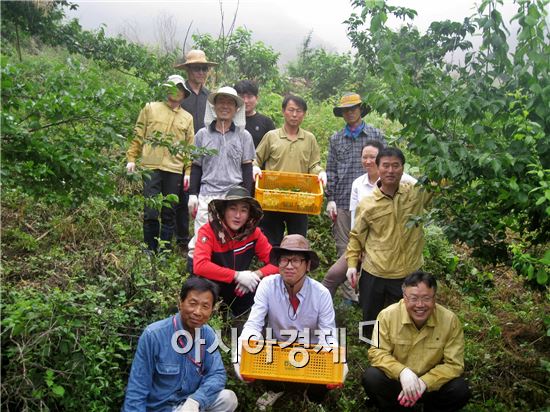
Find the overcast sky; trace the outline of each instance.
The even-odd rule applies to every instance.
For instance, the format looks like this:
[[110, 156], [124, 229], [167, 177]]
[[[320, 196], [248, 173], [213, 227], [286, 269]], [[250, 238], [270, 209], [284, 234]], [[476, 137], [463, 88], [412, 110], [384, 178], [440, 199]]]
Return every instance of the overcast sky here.
[[[349, 0], [240, 0], [238, 8], [236, 26], [243, 26], [252, 31], [254, 41], [262, 41], [282, 54], [280, 60], [283, 64], [294, 58], [308, 32], [313, 31], [314, 46], [321, 45], [330, 51], [343, 52], [351, 50], [351, 46], [346, 36], [346, 26], [342, 23], [354, 12]], [[216, 0], [142, 1], [112, 0], [108, 1], [84, 0], [75, 2], [79, 4], [77, 12], [68, 12], [68, 17], [77, 17], [85, 29], [95, 29], [104, 24], [109, 35], [124, 33], [142, 42], [154, 43], [158, 34], [158, 20], [170, 15], [177, 24], [176, 42], [181, 48], [187, 28], [191, 25], [190, 34], [199, 33], [210, 33], [216, 36], [220, 33], [221, 21], [220, 2]], [[419, 13], [414, 22], [422, 31], [433, 21], [450, 19], [460, 21], [474, 13], [476, 4], [480, 1], [466, 0], [443, 1], [439, 0], [395, 0], [389, 4], [411, 7]], [[236, 0], [223, 0], [224, 22], [226, 30], [230, 25], [238, 3]], [[511, 0], [504, 0], [505, 15], [512, 16], [516, 8]], [[189, 36], [187, 43], [187, 50], [191, 45], [192, 41]]]

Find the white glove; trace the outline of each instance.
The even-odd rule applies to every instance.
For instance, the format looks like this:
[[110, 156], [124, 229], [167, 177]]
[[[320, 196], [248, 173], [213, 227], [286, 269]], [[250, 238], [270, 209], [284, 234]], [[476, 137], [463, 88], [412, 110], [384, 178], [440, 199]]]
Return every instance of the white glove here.
[[240, 362], [238, 362], [233, 364], [234, 368], [235, 374], [239, 380], [244, 381], [240, 373]]
[[128, 162], [126, 166], [127, 173], [129, 174], [133, 174], [135, 172], [136, 168], [135, 162]]
[[408, 403], [412, 402], [413, 405], [419, 398], [423, 394], [422, 387], [420, 381], [418, 377], [413, 371], [408, 368], [406, 368], [401, 371], [399, 378], [402, 387], [402, 391], [399, 398], [400, 403], [403, 397], [404, 401]]
[[351, 268], [348, 268], [346, 273], [346, 277], [350, 283], [353, 289], [354, 288], [355, 288], [357, 284], [357, 268], [353, 268], [355, 267]]
[[325, 187], [327, 183], [327, 173], [325, 171], [321, 171], [318, 175], [318, 179], [323, 185]]
[[335, 202], [336, 201], [329, 201], [327, 204], [326, 210], [327, 214], [333, 221], [336, 219], [337, 215], [337, 206]]
[[189, 189], [190, 180], [190, 176], [188, 175], [184, 175], [183, 180], [183, 190], [186, 191]]
[[199, 412], [200, 410], [200, 405], [198, 402], [191, 398], [187, 398], [187, 400], [181, 405], [177, 407], [174, 411], [175, 412]]
[[418, 393], [416, 397], [411, 399], [411, 398], [406, 397], [403, 390], [402, 390], [398, 396], [398, 400], [400, 404], [404, 407], [413, 407], [416, 403], [419, 400], [426, 389], [426, 385], [423, 380], [419, 378], [418, 380], [421, 386], [421, 392]]
[[260, 277], [254, 272], [250, 271], [237, 271], [234, 278], [238, 285], [246, 289], [251, 292], [254, 292], [257, 286], [260, 281]]
[[253, 176], [253, 180], [256, 180], [257, 175], [259, 177], [257, 178], [262, 178], [262, 173], [261, 169], [257, 166], [253, 166], [253, 170], [252, 172]]
[[349, 372], [349, 368], [347, 363], [345, 363], [343, 369], [343, 380], [345, 381], [347, 376]]
[[235, 289], [235, 291], [234, 291], [236, 296], [241, 297], [248, 293], [249, 293], [249, 291], [248, 289], [244, 287], [239, 284], [238, 284]]
[[190, 195], [189, 198], [188, 202], [188, 206], [189, 214], [194, 218], [196, 215], [198, 208], [199, 200], [198, 202], [198, 197], [195, 195]]

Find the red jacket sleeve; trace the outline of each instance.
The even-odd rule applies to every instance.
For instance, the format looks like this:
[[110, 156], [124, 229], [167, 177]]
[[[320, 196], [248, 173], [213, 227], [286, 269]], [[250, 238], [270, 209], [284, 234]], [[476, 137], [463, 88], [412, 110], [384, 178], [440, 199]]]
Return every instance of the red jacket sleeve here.
[[221, 282], [230, 283], [233, 281], [235, 274], [235, 270], [218, 265], [212, 262], [212, 252], [214, 248], [214, 245], [217, 240], [215, 236], [210, 229], [209, 223], [207, 223], [199, 229], [193, 257], [193, 271], [195, 275]]
[[255, 248], [256, 255], [258, 256], [259, 260], [265, 264], [262, 268], [260, 268], [261, 273], [265, 276], [278, 273], [279, 271], [278, 267], [270, 263], [269, 262], [269, 258], [272, 247], [267, 238], [259, 228], [255, 228], [258, 233], [258, 237]]

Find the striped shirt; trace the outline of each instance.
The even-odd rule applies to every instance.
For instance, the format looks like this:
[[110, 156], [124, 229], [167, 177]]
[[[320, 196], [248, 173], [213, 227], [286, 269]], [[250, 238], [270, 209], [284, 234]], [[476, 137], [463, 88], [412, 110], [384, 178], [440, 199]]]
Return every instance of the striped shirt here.
[[380, 140], [385, 147], [386, 143], [384, 137], [380, 130], [366, 124], [360, 135], [355, 139], [345, 135], [345, 128], [334, 134], [330, 139], [328, 157], [326, 170], [328, 179], [327, 186], [325, 193], [328, 201], [335, 201], [338, 208], [348, 210], [350, 205], [350, 197], [353, 181], [357, 178], [365, 173], [361, 161], [361, 151], [367, 141], [372, 140]]

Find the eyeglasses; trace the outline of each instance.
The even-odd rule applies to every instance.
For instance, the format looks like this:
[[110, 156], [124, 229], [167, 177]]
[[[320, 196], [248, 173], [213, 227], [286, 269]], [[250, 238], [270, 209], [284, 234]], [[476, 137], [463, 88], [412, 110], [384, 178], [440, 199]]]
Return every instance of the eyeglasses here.
[[209, 71], [209, 67], [206, 65], [202, 66], [203, 65], [199, 66], [189, 66], [191, 71], [195, 72], [199, 72], [201, 71], [203, 72], [207, 72]]
[[415, 304], [421, 302], [425, 304], [429, 304], [433, 302], [434, 300], [434, 296], [425, 296], [421, 297], [415, 296], [407, 296], [404, 292], [404, 296], [410, 303]]
[[289, 258], [283, 257], [279, 259], [279, 266], [285, 267], [288, 265], [289, 261], [294, 268], [298, 267], [307, 259], [303, 258], [295, 257]]

